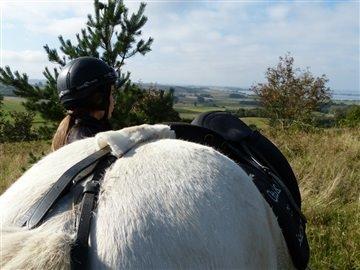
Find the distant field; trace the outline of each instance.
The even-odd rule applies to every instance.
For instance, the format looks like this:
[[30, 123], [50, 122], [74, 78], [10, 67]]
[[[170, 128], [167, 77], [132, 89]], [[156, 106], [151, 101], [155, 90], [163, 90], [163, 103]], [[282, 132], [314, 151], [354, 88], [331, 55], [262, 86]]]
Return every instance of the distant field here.
[[[24, 99], [16, 97], [4, 97], [3, 104], [3, 108], [5, 112], [25, 112], [26, 110], [22, 104], [22, 103], [24, 100]], [[33, 123], [36, 124], [44, 123], [46, 121], [38, 114], [36, 114], [34, 118]]]
[[203, 112], [214, 111], [223, 111], [228, 110], [235, 111], [241, 107], [244, 108], [253, 108], [253, 106], [242, 106], [231, 104], [221, 103], [224, 105], [220, 106], [213, 106], [199, 105], [195, 106], [192, 104], [176, 104], [174, 105], [174, 109], [178, 112], [179, 112], [181, 118], [186, 119], [192, 119], [196, 117], [199, 114]]
[[186, 119], [193, 119], [198, 115], [203, 112], [214, 111], [223, 111], [226, 109], [221, 107], [217, 107], [199, 106], [187, 105], [179, 104], [175, 104], [174, 109], [178, 112], [179, 112], [181, 118]]
[[267, 118], [253, 117], [246, 117], [244, 118], [240, 118], [248, 125], [254, 125], [258, 128], [262, 130], [264, 130], [268, 128], [269, 126], [269, 122]]
[[360, 100], [334, 100], [333, 99], [334, 103], [338, 104], [353, 105], [360, 105]]
[[[179, 112], [181, 118], [183, 119], [192, 120], [198, 115], [203, 112], [218, 111], [224, 111], [228, 109], [235, 109], [228, 106], [224, 107], [217, 107], [199, 106], [183, 105], [175, 104], [174, 108], [178, 112]], [[246, 118], [241, 118], [246, 124], [251, 125], [255, 125], [257, 128], [264, 129], [268, 128], [268, 119], [264, 118], [256, 117], [244, 117]], [[236, 107], [238, 108], [234, 108], [237, 109], [240, 107]]]
[[3, 104], [3, 109], [8, 112], [15, 111], [23, 112], [26, 111], [23, 105], [21, 104], [24, 100], [25, 99], [14, 97], [4, 97]]
[[[200, 91], [196, 93], [192, 93], [186, 92], [177, 93], [177, 97], [178, 101], [174, 106], [175, 110], [176, 110], [180, 113], [180, 117], [184, 119], [192, 119], [200, 113], [210, 111], [222, 111], [226, 110], [235, 111], [240, 108], [244, 108], [248, 109], [256, 107], [253, 102], [256, 102], [255, 98], [251, 96], [247, 96], [242, 94], [237, 98], [230, 97], [231, 94], [234, 94], [230, 91], [207, 90], [205, 91]], [[203, 97], [204, 101], [199, 103], [198, 99], [199, 97]]]

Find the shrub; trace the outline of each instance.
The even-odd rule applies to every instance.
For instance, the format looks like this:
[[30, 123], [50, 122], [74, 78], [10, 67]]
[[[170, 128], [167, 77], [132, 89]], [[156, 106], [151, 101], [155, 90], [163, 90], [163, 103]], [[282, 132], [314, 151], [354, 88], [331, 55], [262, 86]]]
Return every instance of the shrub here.
[[112, 122], [114, 129], [119, 129], [124, 127], [147, 123], [151, 124], [164, 122], [179, 121], [181, 116], [173, 109], [174, 101], [174, 90], [164, 91], [165, 90], [149, 89], [145, 90], [132, 83], [128, 83], [119, 94], [116, 101], [117, 105], [113, 114]]
[[338, 120], [340, 125], [346, 127], [356, 127], [360, 126], [360, 105], [352, 105], [346, 110], [345, 114], [341, 115]]
[[32, 130], [32, 124], [35, 113], [31, 112], [12, 112], [8, 115], [12, 118], [9, 120], [7, 120], [3, 117], [0, 123], [0, 142], [28, 141], [36, 139], [36, 134]]
[[16, 142], [38, 140], [44, 140], [48, 139], [52, 137], [56, 126], [51, 125], [47, 125], [36, 128], [33, 127], [33, 121], [35, 114], [34, 112], [11, 112], [7, 114], [0, 110], [0, 143], [7, 142]]
[[294, 58], [289, 55], [285, 55], [285, 57], [281, 57], [277, 66], [268, 68], [266, 72], [266, 76], [267, 82], [254, 85], [251, 88], [258, 96], [262, 106], [266, 109], [269, 117], [275, 122], [279, 122], [281, 126], [291, 125], [292, 122], [296, 121], [309, 122], [311, 119], [311, 113], [324, 104], [330, 101], [330, 90], [326, 85], [328, 81], [327, 76], [316, 77], [308, 70], [301, 70], [293, 67]]
[[249, 109], [239, 108], [235, 113], [237, 117], [266, 117], [266, 113], [264, 109], [263, 108], [259, 108]]

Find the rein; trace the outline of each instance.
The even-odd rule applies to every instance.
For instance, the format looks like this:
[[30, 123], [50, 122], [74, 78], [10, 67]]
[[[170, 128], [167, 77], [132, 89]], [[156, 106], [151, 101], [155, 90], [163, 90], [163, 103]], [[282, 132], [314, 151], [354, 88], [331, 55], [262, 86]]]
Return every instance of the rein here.
[[68, 191], [70, 187], [75, 185], [86, 177], [90, 175], [93, 171], [100, 160], [109, 154], [111, 150], [109, 146], [108, 146], [101, 149], [82, 160], [74, 165], [63, 174], [57, 181], [47, 192], [44, 196], [40, 199], [17, 221], [16, 225], [22, 227], [26, 226], [28, 229], [32, 229], [38, 226], [43, 220], [45, 216], [51, 208], [61, 197], [64, 194]]

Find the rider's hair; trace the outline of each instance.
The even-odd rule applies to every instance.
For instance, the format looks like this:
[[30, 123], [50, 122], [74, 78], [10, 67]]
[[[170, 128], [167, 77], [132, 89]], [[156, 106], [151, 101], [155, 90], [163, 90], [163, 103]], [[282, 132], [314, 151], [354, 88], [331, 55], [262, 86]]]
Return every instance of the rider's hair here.
[[67, 144], [67, 140], [68, 134], [75, 122], [75, 118], [72, 114], [68, 114], [60, 123], [55, 134], [54, 135], [52, 141], [52, 151], [54, 151], [58, 149]]
[[[52, 152], [62, 147], [67, 144], [67, 138], [72, 127], [74, 126], [76, 117], [77, 118], [86, 115], [90, 115], [98, 110], [91, 108], [78, 108], [68, 112], [67, 114], [60, 123], [56, 131], [52, 140], [51, 148]], [[91, 96], [92, 97], [87, 99], [90, 105], [96, 107], [102, 102], [103, 98], [103, 97], [101, 93], [95, 93]]]

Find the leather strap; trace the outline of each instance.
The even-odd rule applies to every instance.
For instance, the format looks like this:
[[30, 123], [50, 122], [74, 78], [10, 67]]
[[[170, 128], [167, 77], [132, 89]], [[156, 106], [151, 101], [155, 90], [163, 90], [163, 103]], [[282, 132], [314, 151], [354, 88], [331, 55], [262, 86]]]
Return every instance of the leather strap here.
[[[247, 156], [242, 155], [243, 160], [244, 159], [251, 165], [255, 168], [262, 171], [266, 174], [270, 176], [276, 183], [277, 184], [282, 187], [283, 190], [286, 194], [288, 199], [292, 206], [299, 215], [303, 220], [306, 224], [307, 220], [304, 215], [301, 211], [294, 199], [291, 192], [289, 191], [287, 187], [282, 181], [277, 174], [267, 167], [261, 164], [251, 153], [245, 145], [241, 145], [250, 158], [245, 157]], [[240, 157], [241, 154], [238, 149], [234, 147], [230, 144], [225, 145]]]
[[110, 147], [108, 146], [92, 154], [74, 165], [64, 173], [54, 185], [49, 189], [47, 193], [43, 196], [25, 213], [23, 217], [18, 220], [17, 225], [22, 227], [26, 225], [29, 230], [39, 225], [42, 220], [49, 210], [54, 204], [68, 189], [72, 185], [91, 174], [99, 160], [110, 153]]
[[112, 165], [117, 158], [115, 156], [109, 155], [102, 159], [96, 166], [93, 177], [91, 181], [87, 182], [84, 188], [82, 201], [81, 208], [80, 218], [78, 223], [78, 227], [76, 239], [74, 244], [72, 245], [70, 255], [71, 253], [71, 270], [78, 269], [88, 269], [88, 242], [90, 230], [91, 223], [93, 215], [93, 211], [96, 206], [96, 202], [98, 198], [98, 194], [100, 189], [100, 183], [103, 178], [106, 169]]

